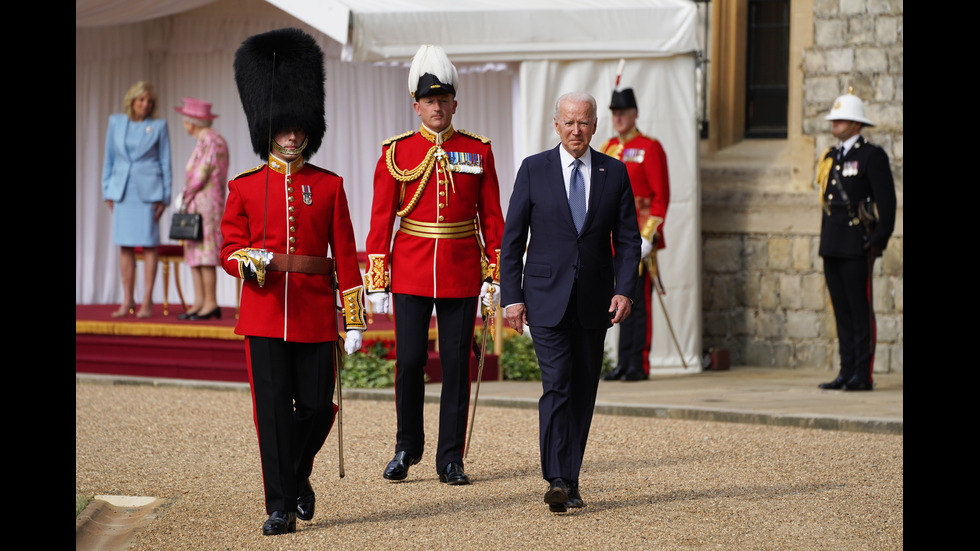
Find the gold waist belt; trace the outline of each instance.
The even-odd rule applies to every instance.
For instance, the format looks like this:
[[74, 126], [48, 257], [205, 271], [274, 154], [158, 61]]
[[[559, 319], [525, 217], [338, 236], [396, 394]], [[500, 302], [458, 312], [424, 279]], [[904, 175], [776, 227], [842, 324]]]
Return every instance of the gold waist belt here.
[[477, 221], [475, 218], [467, 221], [447, 223], [434, 223], [414, 221], [403, 217], [401, 220], [399, 231], [411, 235], [425, 238], [436, 239], [458, 239], [470, 237], [477, 234]]

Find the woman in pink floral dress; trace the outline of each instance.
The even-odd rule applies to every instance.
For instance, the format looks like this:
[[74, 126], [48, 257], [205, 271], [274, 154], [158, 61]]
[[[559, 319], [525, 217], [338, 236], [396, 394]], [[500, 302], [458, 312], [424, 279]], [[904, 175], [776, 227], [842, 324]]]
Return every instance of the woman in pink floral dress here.
[[198, 320], [221, 317], [221, 310], [216, 301], [216, 273], [222, 242], [220, 224], [224, 209], [229, 159], [227, 143], [219, 133], [211, 128], [213, 120], [219, 116], [211, 113], [211, 103], [187, 96], [182, 107], [175, 107], [176, 111], [183, 115], [183, 125], [188, 134], [198, 140], [195, 148], [186, 167], [186, 181], [183, 193], [183, 205], [187, 213], [199, 213], [202, 217], [203, 239], [199, 241], [184, 240], [184, 261], [191, 268], [195, 292], [194, 305], [183, 314], [178, 315], [178, 319]]

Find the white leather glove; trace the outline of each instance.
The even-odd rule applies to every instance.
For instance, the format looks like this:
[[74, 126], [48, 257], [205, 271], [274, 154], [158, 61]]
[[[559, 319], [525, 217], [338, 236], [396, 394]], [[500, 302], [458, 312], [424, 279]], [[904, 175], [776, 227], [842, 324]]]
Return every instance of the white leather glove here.
[[367, 299], [371, 304], [373, 313], [380, 314], [385, 314], [389, 313], [389, 293], [385, 292], [375, 292], [371, 293], [367, 293]]
[[345, 350], [348, 355], [352, 354], [360, 349], [362, 345], [362, 336], [363, 330], [357, 329], [351, 329], [346, 332], [345, 342], [344, 344]]
[[500, 285], [492, 282], [484, 282], [480, 294], [481, 303], [482, 303], [484, 307], [498, 309], [500, 302]]
[[641, 237], [641, 258], [645, 258], [649, 256], [654, 249], [654, 243], [650, 240], [646, 238]]

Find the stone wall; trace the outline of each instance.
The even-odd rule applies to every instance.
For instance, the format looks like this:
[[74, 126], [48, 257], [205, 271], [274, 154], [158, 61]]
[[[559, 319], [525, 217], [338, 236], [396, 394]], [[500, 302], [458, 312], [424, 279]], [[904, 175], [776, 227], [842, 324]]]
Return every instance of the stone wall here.
[[[834, 317], [824, 283], [821, 258], [817, 255], [819, 236], [778, 234], [724, 234], [704, 235], [703, 250], [705, 276], [703, 280], [704, 343], [706, 347], [726, 347], [735, 365], [839, 369]], [[875, 366], [878, 372], [903, 372], [903, 237], [892, 238], [883, 258], [875, 263], [873, 287], [878, 336]]]
[[903, 223], [903, 0], [813, 0], [813, 44], [803, 48], [802, 129], [792, 127], [787, 141], [746, 140], [726, 150], [702, 157], [702, 255], [703, 343], [705, 348], [726, 347], [734, 365], [823, 368], [835, 372], [839, 367], [834, 316], [824, 282], [822, 261], [818, 254], [820, 213], [818, 192], [813, 184], [812, 169], [819, 155], [835, 142], [825, 117], [834, 99], [851, 88], [865, 101], [867, 117], [877, 124], [861, 133], [885, 149], [892, 163], [899, 203], [895, 232], [883, 257], [875, 263], [873, 282], [878, 341], [875, 366], [876, 372], [903, 372], [904, 328]]

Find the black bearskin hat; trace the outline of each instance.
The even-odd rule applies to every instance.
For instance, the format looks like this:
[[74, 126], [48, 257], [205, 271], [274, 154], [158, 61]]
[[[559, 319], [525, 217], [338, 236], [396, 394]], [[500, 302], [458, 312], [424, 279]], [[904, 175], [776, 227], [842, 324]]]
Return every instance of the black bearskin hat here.
[[301, 129], [306, 133], [308, 144], [301, 155], [307, 160], [320, 146], [326, 130], [323, 53], [313, 37], [297, 28], [285, 28], [251, 36], [244, 41], [235, 54], [234, 65], [235, 80], [248, 123], [253, 150], [264, 160], [268, 160], [270, 149], [270, 124], [272, 137], [284, 130]]

